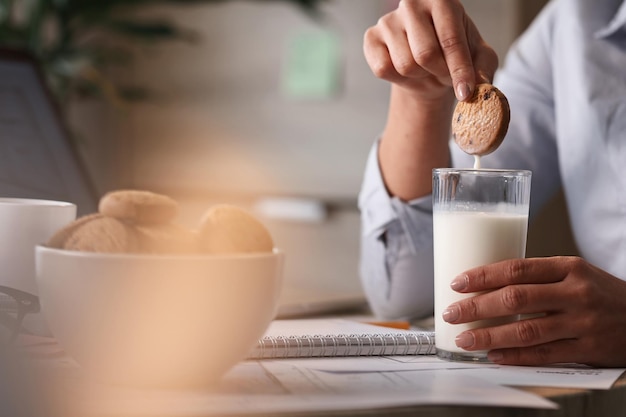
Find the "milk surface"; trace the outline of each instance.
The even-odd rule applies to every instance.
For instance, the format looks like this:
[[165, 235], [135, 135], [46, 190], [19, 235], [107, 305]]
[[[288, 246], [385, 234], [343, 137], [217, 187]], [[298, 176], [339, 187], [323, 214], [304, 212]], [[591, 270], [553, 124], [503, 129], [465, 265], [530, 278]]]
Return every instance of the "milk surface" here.
[[[435, 312], [441, 312], [452, 303], [476, 294], [463, 294], [453, 291], [450, 287], [450, 282], [459, 274], [474, 267], [514, 258], [523, 258], [525, 255], [528, 215], [514, 214], [507, 211], [516, 211], [512, 207], [508, 210], [506, 206], [501, 204], [492, 211], [435, 211], [433, 215], [434, 227], [434, 269], [435, 291]], [[511, 318], [475, 322], [467, 324], [449, 324], [442, 320], [441, 314], [435, 314], [436, 348], [451, 352], [469, 353], [455, 345], [454, 341], [457, 335], [468, 329], [487, 326], [510, 321]]]

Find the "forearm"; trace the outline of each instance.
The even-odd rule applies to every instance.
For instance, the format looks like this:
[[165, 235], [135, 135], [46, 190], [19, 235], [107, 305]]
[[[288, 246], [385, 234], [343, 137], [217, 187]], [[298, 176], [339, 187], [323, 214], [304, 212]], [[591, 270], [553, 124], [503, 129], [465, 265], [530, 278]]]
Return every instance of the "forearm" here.
[[391, 94], [388, 119], [382, 136], [378, 156], [383, 178], [389, 193], [405, 201], [411, 200], [431, 193], [432, 185], [432, 168], [449, 167], [450, 159], [448, 144], [450, 132], [450, 123], [454, 102], [454, 96], [451, 89], [445, 97], [434, 100], [418, 99], [413, 93], [393, 84]]

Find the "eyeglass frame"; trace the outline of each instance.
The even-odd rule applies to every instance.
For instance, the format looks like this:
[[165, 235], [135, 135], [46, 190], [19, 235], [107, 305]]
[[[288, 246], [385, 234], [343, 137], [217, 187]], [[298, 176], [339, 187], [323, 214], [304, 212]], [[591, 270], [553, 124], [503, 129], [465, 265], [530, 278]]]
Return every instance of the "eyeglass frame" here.
[[[6, 286], [0, 285], [0, 293], [11, 297], [16, 303], [17, 307], [16, 311], [16, 315], [14, 318], [12, 315], [0, 310], [0, 323], [7, 325], [11, 332], [8, 342], [10, 343], [14, 342], [23, 329], [23, 319], [29, 314], [35, 314], [40, 312], [40, 304], [39, 299], [37, 296], [30, 293]], [[6, 320], [10, 319], [12, 323], [8, 324]]]

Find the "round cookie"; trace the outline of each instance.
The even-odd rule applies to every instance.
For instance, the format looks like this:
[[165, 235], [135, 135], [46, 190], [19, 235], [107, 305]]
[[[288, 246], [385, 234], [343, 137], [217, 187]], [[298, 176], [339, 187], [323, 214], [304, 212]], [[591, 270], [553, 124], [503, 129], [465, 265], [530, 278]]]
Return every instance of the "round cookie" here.
[[474, 90], [474, 94], [470, 100], [458, 102], [454, 111], [452, 122], [452, 134], [457, 145], [466, 153], [479, 156], [486, 155], [494, 151], [502, 142], [508, 129], [510, 118], [510, 110], [508, 101], [502, 92], [490, 84], [478, 84]]
[[176, 201], [167, 196], [147, 191], [131, 190], [120, 190], [106, 193], [101, 199], [99, 203], [99, 212], [104, 215], [137, 224], [154, 224], [167, 223], [171, 221], [176, 217], [178, 210], [178, 205]]
[[142, 253], [163, 254], [190, 254], [199, 253], [199, 250], [196, 233], [193, 231], [175, 223], [167, 223], [165, 224], [141, 225], [135, 225], [139, 238], [140, 250]]
[[112, 217], [100, 216], [95, 216], [85, 221], [73, 230], [66, 239], [62, 247], [63, 249], [79, 251], [85, 251], [105, 253], [137, 253], [140, 247], [139, 236], [136, 229], [132, 226]]
[[94, 213], [87, 215], [83, 216], [75, 220], [59, 230], [50, 238], [46, 244], [48, 247], [60, 249], [64, 248], [66, 242], [73, 233], [80, 227], [87, 222], [97, 218], [103, 217], [103, 215], [98, 213]]
[[205, 252], [218, 254], [231, 253], [272, 252], [274, 245], [270, 233], [256, 218], [244, 210], [234, 206], [224, 204], [214, 206], [205, 213], [200, 226], [198, 239], [201, 250]]

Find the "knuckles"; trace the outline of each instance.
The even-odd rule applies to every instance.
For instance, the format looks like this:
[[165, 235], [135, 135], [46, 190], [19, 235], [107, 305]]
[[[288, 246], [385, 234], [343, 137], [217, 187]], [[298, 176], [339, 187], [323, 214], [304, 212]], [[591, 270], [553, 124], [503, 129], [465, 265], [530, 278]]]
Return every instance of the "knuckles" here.
[[395, 70], [388, 54], [382, 54], [375, 46], [379, 41], [377, 27], [371, 27], [365, 32], [364, 37], [363, 46], [364, 54], [373, 74], [377, 77], [383, 79], [390, 79], [394, 75]]
[[575, 294], [575, 298], [580, 305], [585, 307], [589, 309], [593, 309], [598, 304], [596, 298], [596, 285], [588, 280], [582, 280], [573, 286], [573, 290]]
[[535, 344], [541, 340], [541, 332], [539, 328], [534, 321], [530, 320], [524, 320], [517, 322], [516, 330], [517, 332], [517, 336], [523, 347]]
[[527, 261], [523, 259], [514, 259], [507, 262], [507, 272], [510, 282], [513, 283], [517, 282], [524, 277], [528, 270]]
[[552, 355], [552, 350], [550, 345], [539, 345], [534, 347], [530, 351], [530, 363], [541, 364], [548, 364], [554, 362]]
[[460, 37], [456, 36], [447, 36], [439, 38], [439, 42], [444, 53], [445, 54], [451, 54], [463, 49], [466, 44], [465, 40]]
[[413, 74], [417, 68], [417, 66], [415, 62], [411, 60], [407, 59], [402, 59], [395, 63], [394, 62], [394, 67], [398, 74], [403, 75], [401, 76], [407, 77]]
[[462, 292], [470, 292], [481, 291], [487, 289], [487, 276], [484, 267], [481, 267], [471, 272], [471, 275], [466, 274], [467, 280], [467, 287]]
[[593, 279], [594, 274], [588, 263], [581, 258], [577, 257], [566, 258], [568, 273], [566, 278], [569, 282], [568, 284], [571, 290], [571, 297], [576, 300], [579, 305], [586, 308], [594, 311], [601, 306], [602, 300], [600, 296], [601, 291], [597, 280]]
[[514, 313], [518, 313], [522, 309], [528, 304], [528, 299], [527, 295], [522, 287], [516, 286], [508, 286], [501, 289], [501, 303], [509, 312]]
[[479, 310], [478, 303], [474, 296], [463, 301], [458, 303], [459, 309], [460, 310], [459, 319], [455, 322], [466, 322], [476, 320], [477, 316], [478, 318]]
[[418, 64], [423, 67], [434, 67], [437, 62], [442, 58], [438, 49], [433, 47], [434, 48], [424, 48], [417, 51], [413, 54], [414, 61]]
[[384, 79], [388, 80], [392, 78], [395, 72], [393, 65], [389, 59], [379, 58], [370, 64], [371, 69], [373, 73], [377, 78]]
[[[397, 9], [380, 17], [377, 21], [375, 26], [370, 27], [365, 33], [364, 40], [364, 48], [368, 62], [374, 75], [385, 80], [392, 81], [399, 75], [405, 77], [419, 76], [424, 68], [445, 68], [445, 56], [462, 52], [468, 48], [468, 41], [463, 35], [464, 31], [459, 33], [450, 28], [431, 45], [427, 41], [422, 48], [416, 47], [416, 51], [409, 48], [401, 53], [390, 54], [375, 46], [382, 45], [406, 34], [405, 26], [433, 19], [433, 16], [452, 16], [458, 25], [465, 25], [466, 14], [462, 3], [458, 0], [403, 0], [399, 4]], [[471, 65], [465, 65], [452, 69], [451, 76], [459, 78], [473, 74], [473, 69]], [[407, 56], [400, 56], [406, 53]]]
[[376, 27], [381, 28], [385, 30], [389, 30], [393, 27], [393, 23], [394, 17], [393, 13], [389, 13], [387, 14], [382, 16], [377, 20]]

